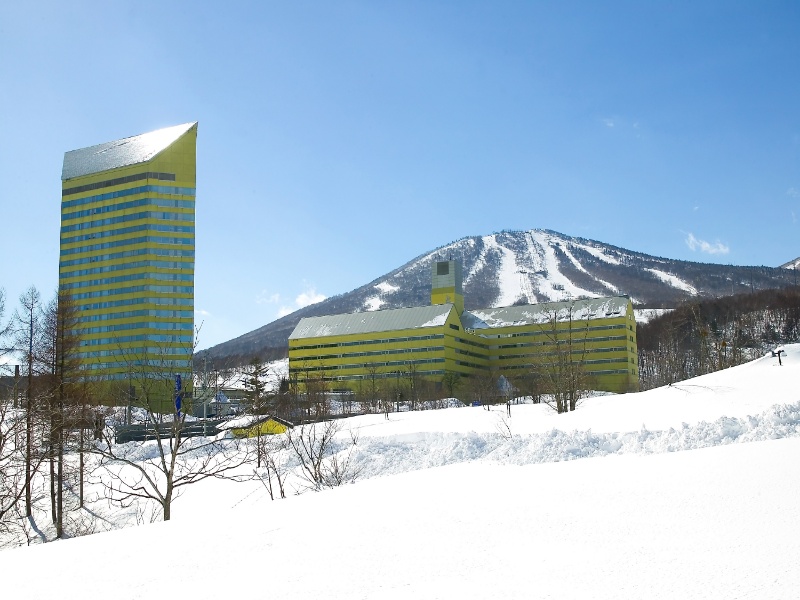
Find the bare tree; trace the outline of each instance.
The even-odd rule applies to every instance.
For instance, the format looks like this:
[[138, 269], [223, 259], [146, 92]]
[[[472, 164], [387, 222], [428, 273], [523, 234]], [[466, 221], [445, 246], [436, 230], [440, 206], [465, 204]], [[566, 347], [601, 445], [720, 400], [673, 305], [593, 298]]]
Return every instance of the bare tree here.
[[358, 441], [358, 433], [350, 431], [349, 439], [344, 442], [337, 442], [336, 438], [341, 429], [340, 422], [331, 420], [320, 423], [312, 423], [288, 429], [286, 433], [287, 444], [298, 461], [300, 477], [304, 483], [305, 489], [317, 491], [355, 481], [361, 472], [354, 461], [354, 454]]
[[307, 376], [305, 384], [306, 397], [310, 408], [313, 408], [313, 417], [318, 420], [322, 419], [328, 416], [330, 411], [328, 394], [329, 390], [329, 384], [326, 376], [325, 365], [320, 365], [323, 370], [317, 371], [311, 376]]
[[[26, 537], [37, 529], [34, 520], [34, 510], [43, 496], [35, 497], [31, 489], [34, 479], [41, 476], [44, 484], [49, 483], [51, 517], [57, 539], [65, 535], [65, 492], [70, 486], [66, 479], [68, 472], [75, 474], [74, 469], [68, 469], [65, 454], [70, 443], [69, 430], [80, 427], [75, 390], [87, 388], [76, 384], [80, 378], [77, 360], [78, 339], [75, 333], [75, 311], [69, 300], [57, 296], [43, 308], [38, 293], [32, 286], [21, 298], [21, 305], [14, 315], [13, 343], [16, 351], [23, 359], [26, 373], [25, 400], [22, 410], [15, 410], [18, 386], [16, 379], [11, 398], [3, 399], [0, 429], [3, 478], [3, 499], [0, 503], [0, 512], [6, 518], [13, 512], [18, 512], [20, 494], [25, 498], [24, 505]], [[85, 518], [80, 516], [69, 520], [73, 535], [86, 529]], [[82, 484], [83, 464], [80, 459], [79, 465]], [[37, 489], [46, 489], [37, 483]], [[42, 468], [48, 463], [49, 469]]]
[[407, 365], [406, 373], [406, 377], [408, 384], [408, 395], [407, 400], [410, 406], [410, 410], [414, 411], [418, 409], [419, 400], [423, 385], [422, 384], [422, 378], [417, 365], [412, 362]]
[[539, 404], [542, 398], [542, 383], [540, 373], [535, 369], [529, 369], [528, 371], [513, 379], [513, 386], [519, 391], [521, 395], [530, 398], [532, 403]]
[[489, 405], [493, 403], [497, 395], [497, 380], [495, 374], [488, 370], [470, 376], [467, 381], [468, 391], [468, 396], [472, 402], [477, 403], [489, 410]]
[[[26, 421], [23, 414], [16, 410], [16, 385], [9, 395], [0, 395], [0, 533], [7, 533], [17, 506], [24, 496], [27, 489], [24, 447], [21, 440], [25, 437]], [[2, 324], [5, 312], [5, 292], [0, 288], [0, 356], [7, 354], [13, 350], [8, 339], [11, 323]]]
[[538, 354], [531, 368], [531, 375], [541, 382], [542, 388], [549, 395], [547, 403], [559, 413], [574, 411], [580, 399], [588, 394], [590, 379], [584, 367], [589, 323], [587, 314], [586, 319], [577, 318], [574, 302], [570, 301], [563, 305], [555, 305], [548, 315], [547, 321], [539, 326], [545, 340], [542, 351]]
[[297, 373], [290, 371], [287, 386], [287, 400], [289, 407], [288, 413], [286, 416], [292, 419], [297, 418], [301, 413], [301, 405], [302, 391], [299, 377]]
[[391, 403], [393, 400], [395, 403], [395, 411], [400, 412], [401, 403], [407, 398], [406, 380], [403, 376], [403, 372], [399, 370], [395, 370], [390, 373], [391, 377], [387, 377], [385, 380], [386, 386], [386, 391], [384, 395], [384, 401]]
[[[84, 408], [86, 399], [84, 395], [89, 387], [83, 385], [83, 373], [79, 356], [80, 340], [76, 332], [78, 321], [77, 309], [70, 296], [60, 291], [44, 308], [42, 323], [43, 333], [37, 354], [46, 366], [46, 374], [42, 374], [45, 417], [48, 429], [47, 437], [52, 521], [56, 529], [56, 539], [64, 536], [64, 491], [66, 486], [65, 451], [69, 442], [69, 431], [77, 427], [83, 432], [87, 428]], [[80, 455], [81, 505], [82, 501], [83, 463], [83, 444], [77, 444]]]
[[263, 443], [264, 471], [260, 474], [257, 469], [256, 473], [268, 492], [270, 499], [274, 500], [277, 494], [281, 499], [286, 498], [285, 491], [285, 485], [286, 479], [290, 471], [287, 460], [288, 444], [287, 435], [269, 435], [264, 437]]
[[456, 398], [456, 394], [461, 385], [461, 374], [451, 371], [447, 371], [443, 376], [442, 383], [450, 398]]
[[177, 410], [170, 414], [164, 414], [164, 408], [174, 403], [177, 391], [185, 391], [188, 396], [192, 389], [176, 391], [177, 374], [170, 361], [165, 358], [157, 365], [140, 358], [136, 361], [129, 355], [131, 375], [138, 395], [135, 403], [146, 412], [146, 421], [153, 425], [145, 430], [149, 439], [116, 444], [111, 427], [104, 429], [102, 437], [93, 447], [93, 451], [100, 459], [100, 465], [109, 475], [104, 482], [107, 498], [122, 506], [127, 506], [138, 500], [155, 501], [160, 508], [164, 521], [171, 519], [172, 502], [185, 487], [210, 478], [224, 478], [238, 480], [247, 478], [236, 471], [250, 460], [246, 445], [235, 439], [221, 439], [202, 436], [189, 437], [186, 420], [186, 410]]
[[[21, 412], [12, 408], [12, 400], [8, 398], [0, 398], [0, 533], [8, 533], [15, 522], [20, 503], [24, 503], [27, 486], [25, 446], [23, 441], [26, 434], [26, 422], [25, 415]], [[31, 466], [35, 472], [38, 467], [38, 463]], [[44, 459], [41, 454], [39, 460]]]
[[378, 411], [381, 395], [381, 380], [378, 366], [372, 363], [365, 364], [366, 373], [365, 377], [366, 381], [365, 398], [370, 412], [374, 413]]
[[39, 290], [32, 286], [20, 296], [20, 308], [14, 312], [14, 327], [15, 347], [24, 357], [24, 364], [26, 372], [27, 384], [25, 390], [25, 416], [26, 420], [25, 433], [25, 517], [32, 517], [32, 504], [31, 483], [35, 471], [33, 462], [39, 463], [34, 456], [34, 429], [36, 402], [34, 387], [34, 382], [39, 366], [38, 359], [34, 351], [38, 346], [41, 335], [41, 301]]
[[3, 288], [0, 288], [0, 358], [14, 351], [8, 338], [12, 330], [12, 321], [4, 322], [5, 316], [5, 292]]

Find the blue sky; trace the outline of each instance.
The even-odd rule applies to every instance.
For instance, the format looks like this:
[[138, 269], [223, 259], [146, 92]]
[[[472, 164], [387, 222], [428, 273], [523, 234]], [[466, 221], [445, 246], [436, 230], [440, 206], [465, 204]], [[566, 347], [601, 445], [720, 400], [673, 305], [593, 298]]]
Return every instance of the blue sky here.
[[546, 228], [658, 256], [707, 262], [776, 266], [800, 256], [800, 8], [797, 2], [427, 2], [6, 2], [0, 8], [0, 279], [12, 310], [20, 293], [34, 284], [47, 296], [57, 286], [60, 179], [63, 152], [188, 121], [198, 121], [196, 309], [201, 349], [250, 331], [309, 301], [349, 291], [430, 250], [460, 238], [508, 229]]

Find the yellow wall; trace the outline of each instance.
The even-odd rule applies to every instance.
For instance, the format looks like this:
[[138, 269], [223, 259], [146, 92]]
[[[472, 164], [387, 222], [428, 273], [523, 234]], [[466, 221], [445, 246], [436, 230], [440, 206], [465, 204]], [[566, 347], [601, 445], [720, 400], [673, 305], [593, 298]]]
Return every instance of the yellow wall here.
[[[367, 379], [373, 375], [367, 364], [375, 365], [375, 375], [382, 379], [395, 376], [397, 371], [406, 371], [411, 363], [419, 372], [443, 371], [445, 367], [445, 346], [449, 338], [444, 333], [445, 326], [391, 331], [368, 334], [358, 334], [289, 340], [290, 370], [303, 379], [315, 379], [323, 376], [343, 379], [331, 381], [328, 387], [332, 389], [355, 389], [358, 378]], [[458, 319], [452, 310], [448, 322]], [[318, 345], [329, 346], [322, 348], [309, 348]], [[396, 338], [412, 338], [403, 341]], [[376, 343], [360, 344], [367, 341]]]
[[546, 353], [555, 353], [557, 343], [562, 348], [569, 345], [574, 361], [583, 361], [584, 369], [596, 382], [597, 389], [618, 392], [638, 391], [638, 358], [636, 342], [636, 326], [631, 305], [629, 301], [626, 314], [618, 316], [557, 323], [556, 329], [549, 323], [491, 328], [491, 335], [498, 335], [491, 352], [492, 361], [499, 371], [513, 378], [514, 374], [527, 370], [532, 363], [546, 363], [548, 359]]
[[288, 429], [287, 426], [271, 419], [259, 424], [248, 428], [236, 428], [232, 429], [232, 432], [235, 437], [242, 438], [249, 438], [256, 437], [260, 435], [269, 435], [282, 434]]
[[[406, 377], [410, 368], [416, 368], [418, 372], [434, 371], [422, 376], [441, 383], [444, 373], [457, 373], [464, 376], [493, 372], [513, 378], [531, 369], [531, 365], [544, 360], [540, 353], [555, 350], [554, 338], [563, 341], [569, 337], [570, 324], [559, 322], [554, 335], [550, 325], [524, 325], [500, 327], [469, 332], [465, 331], [456, 310], [451, 310], [443, 326], [365, 334], [330, 336], [289, 341], [290, 374], [302, 385], [305, 380], [325, 378], [326, 391], [357, 389], [359, 378], [366, 380], [372, 376], [366, 364], [393, 362], [373, 368], [378, 378]], [[630, 301], [625, 315], [572, 323], [572, 343], [574, 360], [585, 362], [584, 368], [592, 378], [597, 389], [617, 392], [638, 391], [638, 372], [635, 322]], [[433, 338], [425, 341], [391, 341], [390, 338], [414, 337], [429, 336]], [[436, 358], [436, 363], [420, 364], [409, 368], [409, 362]], [[396, 352], [411, 349], [429, 348], [429, 352]], [[377, 339], [377, 344], [356, 345], [357, 343]], [[372, 353], [364, 356], [351, 356], [364, 351]], [[309, 346], [328, 346], [321, 348], [309, 348]]]

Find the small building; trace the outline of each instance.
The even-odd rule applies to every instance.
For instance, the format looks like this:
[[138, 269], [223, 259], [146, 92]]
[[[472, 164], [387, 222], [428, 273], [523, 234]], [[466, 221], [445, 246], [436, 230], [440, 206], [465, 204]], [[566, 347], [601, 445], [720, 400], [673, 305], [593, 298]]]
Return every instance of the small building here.
[[257, 437], [263, 435], [272, 435], [285, 433], [288, 429], [293, 427], [292, 423], [281, 418], [270, 415], [246, 415], [220, 424], [217, 428], [221, 431], [230, 431], [236, 438], [248, 438]]

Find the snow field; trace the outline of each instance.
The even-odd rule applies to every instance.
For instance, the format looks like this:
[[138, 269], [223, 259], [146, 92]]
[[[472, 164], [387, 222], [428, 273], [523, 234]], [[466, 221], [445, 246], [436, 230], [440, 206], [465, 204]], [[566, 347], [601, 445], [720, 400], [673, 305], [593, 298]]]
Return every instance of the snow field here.
[[574, 413], [558, 415], [543, 405], [512, 405], [509, 419], [504, 405], [489, 411], [476, 407], [369, 416], [343, 420], [342, 440], [350, 428], [360, 433], [356, 458], [363, 474], [356, 484], [271, 502], [259, 482], [240, 484], [209, 480], [191, 487], [173, 504], [173, 521], [3, 552], [0, 570], [8, 589], [31, 598], [86, 598], [109, 593], [129, 599], [179, 594], [200, 597], [239, 594], [285, 598], [589, 598], [788, 599], [800, 596], [800, 371], [800, 345], [790, 345], [780, 368], [772, 357], [646, 393], [588, 398]]

